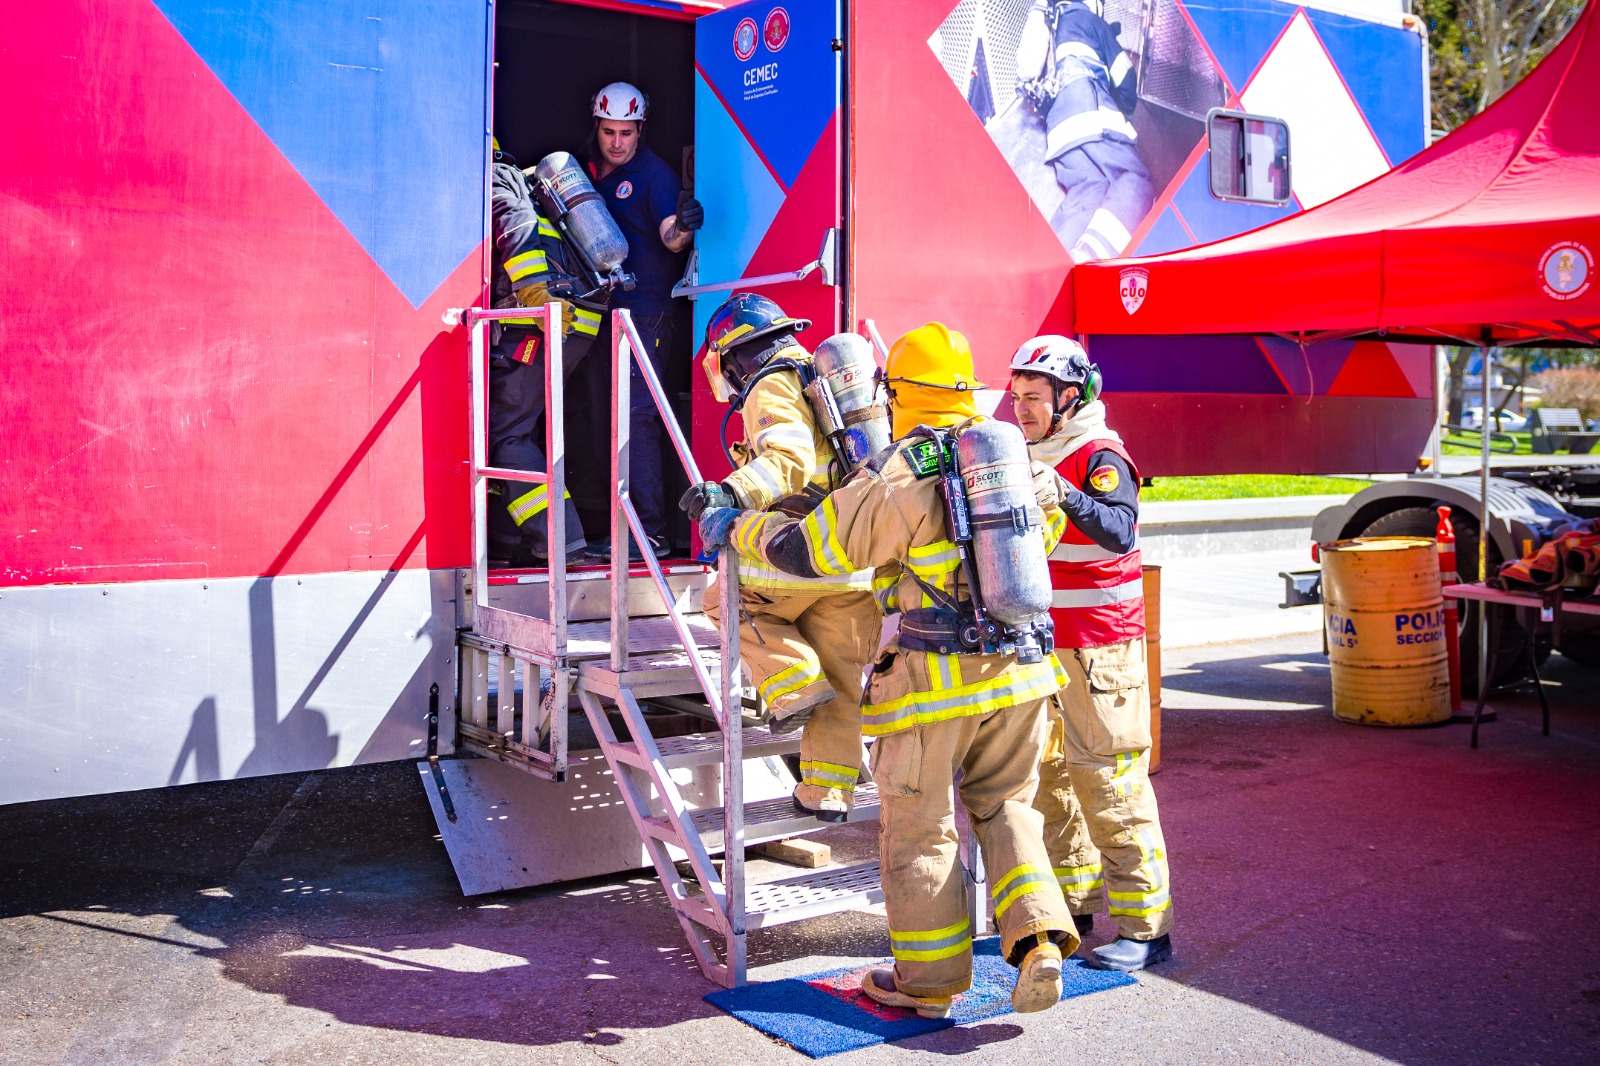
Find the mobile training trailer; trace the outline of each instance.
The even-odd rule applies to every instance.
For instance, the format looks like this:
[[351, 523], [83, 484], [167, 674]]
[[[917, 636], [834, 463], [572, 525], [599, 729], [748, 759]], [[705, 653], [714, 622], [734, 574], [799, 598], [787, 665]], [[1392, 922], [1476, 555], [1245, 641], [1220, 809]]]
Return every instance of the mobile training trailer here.
[[[377, 3], [373, 0], [68, 0], [20, 6], [0, 47], [0, 138], [17, 149], [0, 156], [0, 324], [7, 386], [0, 393], [0, 803], [417, 757], [428, 751], [429, 692], [439, 688], [439, 753], [456, 741], [472, 543], [469, 332], [444, 314], [486, 303], [490, 134], [528, 166], [550, 149], [581, 150], [593, 89], [623, 78], [651, 93], [650, 145], [692, 184], [707, 213], [683, 278], [679, 361], [664, 383], [674, 410], [693, 409], [693, 452], [708, 477], [724, 462], [704, 377], [689, 367], [694, 338], [727, 291], [753, 287], [815, 322], [807, 343], [846, 327], [886, 339], [935, 318], [969, 333], [985, 380], [1002, 387], [1009, 354], [1030, 334], [1070, 329], [1067, 280], [1075, 255], [1169, 251], [1242, 231], [1332, 198], [1418, 152], [1426, 141], [1426, 50], [1419, 22], [1376, 2], [1366, 15], [1266, 0], [1107, 0], [1100, 46], [1131, 88], [1115, 121], [1128, 188], [1099, 196], [1054, 165], [1046, 91], [1017, 66], [1028, 0], [771, 0], [734, 6], [658, 0]], [[1404, 345], [1360, 344], [1330, 388], [1294, 389], [1297, 364], [1245, 338], [1194, 349], [1161, 337], [1100, 355], [1130, 445], [1149, 474], [1409, 468], [1431, 421], [1431, 381]]]

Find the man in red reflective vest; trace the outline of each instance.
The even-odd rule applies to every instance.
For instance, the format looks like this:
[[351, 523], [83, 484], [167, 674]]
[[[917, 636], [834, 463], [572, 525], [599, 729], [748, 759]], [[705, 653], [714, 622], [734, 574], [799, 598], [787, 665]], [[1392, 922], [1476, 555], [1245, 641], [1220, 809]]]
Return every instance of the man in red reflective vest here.
[[1011, 362], [1011, 391], [1015, 413], [1034, 459], [1053, 468], [1072, 487], [1062, 505], [1072, 522], [1051, 557], [1056, 649], [1071, 681], [1059, 694], [1059, 716], [1052, 719], [1035, 805], [1044, 815], [1046, 841], [1054, 871], [1081, 932], [1087, 932], [1103, 891], [1119, 936], [1114, 942], [1095, 949], [1086, 961], [1093, 966], [1133, 972], [1169, 958], [1172, 918], [1165, 847], [1148, 771], [1151, 740], [1141, 559], [1138, 544], [1138, 471], [1116, 432], [1106, 425], [1100, 373], [1079, 344], [1061, 335], [1046, 335], [1024, 342]]

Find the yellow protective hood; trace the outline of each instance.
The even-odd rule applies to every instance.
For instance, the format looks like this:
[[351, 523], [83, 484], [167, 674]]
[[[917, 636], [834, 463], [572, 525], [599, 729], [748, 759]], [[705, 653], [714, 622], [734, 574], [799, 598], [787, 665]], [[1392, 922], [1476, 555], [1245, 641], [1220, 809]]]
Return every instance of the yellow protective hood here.
[[970, 346], [964, 334], [933, 321], [909, 332], [894, 342], [884, 370], [892, 393], [893, 437], [899, 440], [918, 425], [947, 429], [979, 415], [974, 394], [985, 385], [975, 377]]

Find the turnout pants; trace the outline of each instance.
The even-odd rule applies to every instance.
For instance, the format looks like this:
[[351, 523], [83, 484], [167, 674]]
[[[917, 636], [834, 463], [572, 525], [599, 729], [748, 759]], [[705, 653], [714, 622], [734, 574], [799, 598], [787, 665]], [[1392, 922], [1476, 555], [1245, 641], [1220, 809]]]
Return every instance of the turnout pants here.
[[[773, 717], [783, 718], [806, 706], [814, 708], [803, 729], [801, 740], [801, 781], [794, 796], [811, 809], [849, 810], [861, 765], [861, 703], [863, 674], [877, 647], [882, 617], [869, 591], [771, 597], [741, 588], [741, 600], [745, 615], [740, 628], [740, 656]], [[719, 614], [715, 587], [706, 591], [706, 615], [716, 621]]]
[[873, 748], [873, 769], [880, 796], [880, 843], [882, 878], [897, 989], [913, 996], [948, 997], [971, 987], [972, 936], [954, 807], [958, 771], [960, 799], [981, 848], [1005, 957], [1009, 958], [1021, 937], [1046, 933], [1068, 954], [1079, 942], [1041, 840], [1041, 816], [1032, 806], [1047, 719], [1046, 701], [1040, 701], [919, 725], [878, 737]]
[[1134, 146], [1123, 141], [1107, 139], [1085, 142], [1050, 162], [1065, 198], [1052, 219], [1053, 228], [1076, 262], [1113, 258], [1127, 249], [1134, 231], [1154, 203], [1154, 193], [1147, 171]]
[[1060, 691], [1050, 723], [1035, 806], [1044, 816], [1044, 838], [1058, 882], [1074, 915], [1095, 912], [1103, 891], [1110, 915], [1122, 936], [1146, 941], [1169, 932], [1172, 926], [1168, 868], [1156, 799], [1149, 780], [1150, 706], [1144, 641], [1140, 639], [1098, 648], [1059, 650], [1058, 656], [1070, 675], [1070, 684]]

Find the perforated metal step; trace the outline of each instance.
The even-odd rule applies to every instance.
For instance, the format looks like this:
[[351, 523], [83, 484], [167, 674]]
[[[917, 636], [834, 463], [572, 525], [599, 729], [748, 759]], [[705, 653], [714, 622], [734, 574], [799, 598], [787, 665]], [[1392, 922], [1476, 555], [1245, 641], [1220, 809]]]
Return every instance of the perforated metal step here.
[[[755, 844], [818, 832], [841, 823], [823, 823], [810, 814], [799, 813], [788, 796], [749, 803], [744, 806], [745, 842], [747, 846]], [[723, 807], [705, 807], [691, 813], [691, 820], [710, 854], [724, 851], [723, 834]], [[875, 785], [868, 783], [857, 786], [854, 805], [847, 822], [875, 821], [880, 810]]]
[[[671, 620], [666, 617], [631, 618], [626, 629], [630, 657], [672, 650], [682, 651], [681, 641]], [[609, 621], [569, 623], [567, 631], [568, 657], [573, 661], [609, 658], [611, 651], [611, 626]], [[705, 652], [716, 655], [720, 646], [717, 626], [702, 614], [684, 614], [683, 618], [695, 641]]]
[[818, 871], [778, 881], [748, 886], [746, 894], [746, 928], [754, 929], [818, 917], [883, 902], [879, 865], [876, 861], [858, 865]]
[[[657, 743], [662, 765], [670, 769], [682, 767], [719, 764], [722, 757], [722, 736], [719, 731], [659, 739]], [[743, 754], [746, 759], [751, 759], [798, 752], [800, 744], [799, 731], [784, 735], [774, 735], [768, 726], [746, 727], [742, 732]]]

